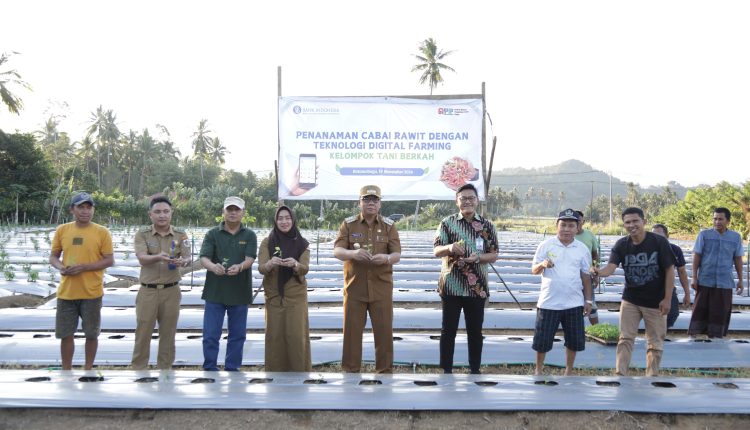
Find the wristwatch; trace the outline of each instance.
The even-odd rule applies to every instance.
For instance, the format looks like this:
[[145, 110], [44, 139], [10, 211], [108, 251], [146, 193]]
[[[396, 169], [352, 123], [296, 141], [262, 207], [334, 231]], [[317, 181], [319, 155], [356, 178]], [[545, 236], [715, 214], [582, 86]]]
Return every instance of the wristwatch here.
[[585, 300], [585, 303], [589, 304], [593, 304], [593, 301], [591, 300]]

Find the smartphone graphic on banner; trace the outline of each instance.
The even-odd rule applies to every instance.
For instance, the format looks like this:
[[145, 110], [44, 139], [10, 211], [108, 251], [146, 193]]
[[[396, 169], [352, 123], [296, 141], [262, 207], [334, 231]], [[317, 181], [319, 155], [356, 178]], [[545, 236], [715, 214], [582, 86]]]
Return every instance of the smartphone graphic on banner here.
[[316, 165], [316, 154], [300, 154], [299, 159], [299, 186], [304, 189], [309, 189], [315, 187], [317, 182]]

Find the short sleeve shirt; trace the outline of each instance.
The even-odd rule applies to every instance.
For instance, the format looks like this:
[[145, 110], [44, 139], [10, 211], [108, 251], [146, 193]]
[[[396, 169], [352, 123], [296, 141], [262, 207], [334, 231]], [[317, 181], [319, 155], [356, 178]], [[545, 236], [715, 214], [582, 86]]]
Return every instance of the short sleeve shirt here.
[[[391, 220], [378, 215], [370, 226], [363, 216], [361, 214], [347, 218], [341, 225], [333, 246], [351, 250], [363, 248], [370, 250], [371, 254], [380, 254], [401, 253], [401, 247], [399, 234], [394, 224]], [[344, 293], [349, 299], [366, 302], [372, 302], [384, 300], [392, 300], [393, 288], [392, 266], [388, 264], [382, 265], [376, 265], [369, 262], [361, 262], [347, 259], [344, 263]]]
[[590, 253], [596, 251], [601, 258], [600, 246], [598, 238], [590, 230], [584, 229], [581, 233], [575, 236], [575, 239], [583, 243], [588, 248]]
[[686, 266], [686, 261], [684, 257], [684, 254], [681, 248], [677, 245], [670, 243], [670, 247], [672, 251], [675, 258], [675, 267], [678, 268]]
[[[216, 264], [222, 264], [227, 268], [233, 265], [242, 263], [246, 257], [257, 258], [257, 238], [254, 232], [242, 225], [237, 233], [232, 234], [225, 229], [225, 225], [222, 221], [219, 226], [208, 231], [201, 246], [200, 257], [206, 257]], [[203, 291], [202, 299], [207, 301], [231, 306], [251, 303], [252, 297], [252, 272], [250, 268], [234, 276], [219, 276], [208, 270]]]
[[533, 258], [533, 264], [538, 264], [548, 258], [554, 263], [553, 267], [544, 269], [541, 275], [542, 280], [540, 294], [537, 306], [539, 308], [554, 310], [563, 310], [583, 306], [584, 302], [583, 287], [581, 273], [588, 273], [591, 263], [591, 255], [587, 246], [583, 243], [576, 240], [565, 246], [556, 236], [546, 240], [539, 245]]
[[[476, 213], [472, 219], [466, 219], [460, 212], [443, 219], [437, 229], [432, 247], [445, 246], [462, 240], [465, 245], [465, 253], [464, 258], [470, 257], [472, 253], [498, 253], [498, 242], [495, 228], [493, 223]], [[488, 281], [488, 263], [461, 263], [456, 256], [442, 256], [441, 270], [438, 282], [438, 292], [441, 296], [480, 297], [482, 290], [489, 298]]]
[[[86, 227], [82, 228], [77, 226], [75, 221], [58, 226], [53, 239], [51, 249], [53, 253], [62, 252], [61, 259], [64, 266], [69, 266], [79, 264], [89, 264], [99, 261], [105, 256], [113, 254], [113, 246], [110, 232], [107, 228], [95, 223], [91, 223]], [[104, 269], [95, 271], [87, 271], [71, 276], [61, 276], [61, 282], [57, 291], [57, 297], [66, 300], [74, 300], [98, 298], [103, 296], [103, 281]]]
[[736, 231], [728, 230], [722, 234], [714, 229], [707, 229], [699, 233], [694, 246], [694, 253], [699, 254], [701, 258], [700, 265], [698, 269], [698, 282], [700, 286], [731, 289], [736, 286], [733, 275], [735, 257], [743, 257], [743, 249], [741, 236]]
[[[163, 235], [157, 232], [153, 225], [137, 232], [134, 241], [134, 248], [136, 254], [158, 255], [164, 252], [175, 258], [179, 258], [183, 257], [190, 258], [191, 254], [191, 243], [187, 235], [183, 230], [175, 229], [170, 225], [169, 232]], [[169, 265], [162, 262], [152, 264], [142, 266], [140, 272], [139, 281], [144, 284], [163, 284], [177, 282], [182, 278], [178, 268], [169, 269]]]
[[663, 237], [647, 231], [646, 236], [642, 242], [636, 245], [629, 236], [619, 239], [611, 250], [609, 262], [616, 265], [622, 265], [625, 275], [625, 288], [621, 298], [635, 305], [651, 308], [658, 308], [660, 301], [664, 299], [665, 291], [665, 273], [667, 269], [675, 264], [675, 259], [668, 241]]

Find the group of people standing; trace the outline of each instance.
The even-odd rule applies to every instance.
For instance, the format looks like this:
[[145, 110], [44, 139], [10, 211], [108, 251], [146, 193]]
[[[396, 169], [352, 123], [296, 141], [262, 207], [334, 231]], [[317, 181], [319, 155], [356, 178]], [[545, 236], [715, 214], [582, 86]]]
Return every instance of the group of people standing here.
[[[585, 349], [584, 316], [588, 315], [592, 324], [596, 322], [593, 286], [622, 266], [626, 280], [620, 308], [620, 337], [617, 349], [616, 374], [627, 376], [633, 345], [641, 318], [645, 321], [647, 345], [647, 375], [658, 375], [669, 314], [676, 319], [677, 295], [673, 292], [675, 267], [685, 292], [684, 306], [691, 304], [684, 258], [680, 249], [667, 241], [667, 227], [657, 224], [650, 233], [645, 230], [645, 216], [640, 208], [627, 208], [621, 216], [628, 235], [616, 242], [605, 265], [599, 267], [600, 248], [595, 236], [584, 232], [582, 212], [566, 209], [556, 218], [557, 235], [539, 244], [530, 269], [542, 279], [532, 348], [537, 352], [535, 373], [542, 374], [545, 355], [552, 347], [556, 331], [562, 324], [566, 351], [566, 374], [571, 374], [576, 353]], [[233, 195], [224, 200], [221, 223], [207, 232], [200, 250], [200, 263], [207, 271], [202, 297], [205, 302], [203, 322], [203, 370], [219, 371], [218, 352], [226, 318], [227, 340], [224, 371], [240, 370], [246, 336], [248, 305], [253, 302], [252, 266], [257, 257], [265, 296], [265, 367], [267, 371], [311, 371], [306, 274], [310, 263], [309, 243], [300, 233], [292, 209], [282, 205], [276, 209], [273, 229], [258, 247], [256, 234], [242, 223], [246, 202]], [[381, 215], [381, 189], [370, 184], [359, 191], [359, 213], [344, 220], [336, 236], [333, 255], [343, 262], [344, 282], [343, 372], [360, 372], [362, 364], [362, 337], [369, 314], [375, 343], [375, 372], [390, 373], [393, 367], [393, 266], [401, 260], [400, 236], [393, 221]], [[478, 213], [478, 191], [468, 183], [456, 190], [457, 213], [444, 218], [436, 230], [433, 246], [434, 255], [442, 260], [437, 290], [441, 299], [440, 369], [452, 374], [455, 339], [462, 310], [465, 317], [470, 373], [481, 373], [484, 310], [489, 300], [488, 266], [498, 259], [498, 237], [493, 223]], [[85, 370], [93, 367], [100, 329], [104, 270], [114, 263], [111, 235], [106, 228], [92, 222], [95, 202], [88, 193], [73, 195], [69, 209], [75, 221], [57, 227], [49, 261], [61, 273], [56, 316], [56, 337], [61, 339], [62, 369], [71, 369], [74, 350], [74, 337], [80, 318], [85, 337]], [[136, 305], [137, 324], [131, 366], [137, 370], [148, 368], [153, 330], [158, 322], [159, 343], [156, 368], [169, 370], [175, 362], [175, 338], [181, 298], [179, 286], [181, 268], [192, 264], [192, 245], [185, 231], [172, 227], [173, 206], [166, 196], [152, 198], [148, 212], [152, 224], [136, 233], [134, 247], [141, 268]], [[714, 212], [714, 229], [701, 231], [694, 247], [692, 285], [696, 295], [689, 335], [726, 336], [732, 311], [733, 267], [737, 273], [736, 294], [742, 293], [742, 238], [727, 227], [731, 214], [723, 207]]]
[[[684, 291], [683, 306], [690, 307], [691, 299], [684, 255], [679, 247], [668, 242], [668, 228], [662, 224], [655, 224], [650, 232], [646, 230], [646, 218], [641, 208], [629, 207], [622, 212], [622, 221], [628, 235], [618, 240], [612, 248], [607, 263], [601, 266], [592, 257], [592, 249], [576, 238], [575, 231], [580, 233], [583, 221], [580, 212], [570, 209], [560, 212], [556, 221], [557, 235], [539, 244], [533, 260], [532, 273], [541, 275], [542, 281], [532, 348], [537, 352], [535, 374], [542, 374], [545, 355], [552, 347], [554, 336], [559, 326], [563, 328], [566, 352], [566, 375], [571, 375], [576, 353], [585, 350], [584, 316], [590, 314], [593, 302], [592, 280], [611, 275], [621, 266], [626, 280], [620, 303], [619, 316], [620, 335], [617, 343], [615, 374], [628, 376], [633, 347], [640, 322], [644, 320], [646, 340], [646, 376], [658, 376], [667, 329], [673, 325], [679, 314], [679, 302], [674, 286], [676, 273]], [[732, 213], [726, 208], [715, 208], [713, 218], [714, 228], [700, 231], [693, 250], [692, 281], [695, 298], [688, 336], [706, 335], [710, 338], [721, 338], [727, 335], [732, 309], [732, 295], [735, 285], [732, 269], [737, 273], [736, 294], [743, 292], [742, 260], [743, 252], [741, 235], [727, 228]]]

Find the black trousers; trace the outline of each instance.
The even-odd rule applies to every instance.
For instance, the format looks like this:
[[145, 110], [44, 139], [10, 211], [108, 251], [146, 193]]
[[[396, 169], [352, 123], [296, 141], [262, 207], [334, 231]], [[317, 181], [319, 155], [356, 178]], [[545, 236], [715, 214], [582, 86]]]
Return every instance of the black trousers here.
[[452, 371], [456, 332], [458, 328], [461, 311], [463, 309], [468, 342], [468, 356], [471, 373], [479, 373], [483, 344], [482, 328], [484, 316], [485, 299], [481, 298], [446, 296], [441, 298], [442, 304], [442, 325], [440, 341], [440, 367], [447, 373]]

